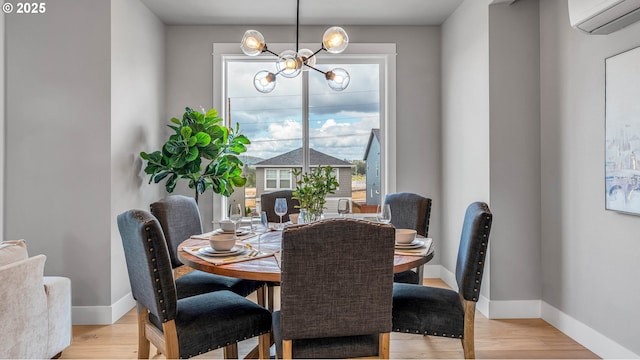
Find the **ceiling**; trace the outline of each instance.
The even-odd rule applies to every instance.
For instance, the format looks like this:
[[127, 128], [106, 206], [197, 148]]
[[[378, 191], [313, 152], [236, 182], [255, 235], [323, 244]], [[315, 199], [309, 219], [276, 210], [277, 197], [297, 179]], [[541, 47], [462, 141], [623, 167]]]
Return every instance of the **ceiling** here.
[[[300, 0], [300, 25], [441, 25], [463, 0], [305, 0]], [[296, 0], [146, 0], [140, 0], [166, 24], [177, 25], [295, 25], [296, 17]]]

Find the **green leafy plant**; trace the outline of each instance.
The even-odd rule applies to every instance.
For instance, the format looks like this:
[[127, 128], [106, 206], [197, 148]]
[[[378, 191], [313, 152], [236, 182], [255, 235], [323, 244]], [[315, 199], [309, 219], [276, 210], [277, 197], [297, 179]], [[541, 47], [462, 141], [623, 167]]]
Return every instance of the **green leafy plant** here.
[[294, 169], [293, 174], [297, 177], [296, 188], [292, 194], [292, 199], [296, 199], [301, 203], [297, 207], [301, 209], [305, 209], [309, 218], [304, 221], [311, 219], [319, 219], [323, 211], [326, 200], [325, 201], [326, 194], [334, 194], [339, 184], [334, 173], [334, 169], [330, 166], [320, 166], [312, 169], [309, 173], [302, 174], [299, 169]]
[[161, 149], [151, 153], [141, 152], [140, 157], [147, 161], [144, 171], [151, 176], [149, 182], [158, 183], [164, 179], [167, 192], [172, 193], [179, 179], [189, 180], [188, 187], [195, 190], [195, 200], [198, 201], [198, 195], [203, 193], [208, 189], [227, 197], [233, 193], [235, 187], [245, 186], [246, 178], [242, 176], [242, 170], [243, 162], [236, 156], [246, 151], [246, 145], [250, 144], [250, 140], [239, 132], [239, 125], [234, 129], [221, 125], [223, 119], [219, 117], [216, 109], [210, 109], [204, 114], [186, 107], [182, 120], [175, 118], [170, 119], [174, 125], [167, 125], [176, 132], [170, 136]]

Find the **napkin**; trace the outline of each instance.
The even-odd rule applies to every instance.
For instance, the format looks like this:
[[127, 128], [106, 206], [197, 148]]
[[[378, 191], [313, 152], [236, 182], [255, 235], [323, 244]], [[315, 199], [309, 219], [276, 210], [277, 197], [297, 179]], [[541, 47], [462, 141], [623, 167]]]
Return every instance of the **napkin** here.
[[272, 256], [274, 252], [266, 251], [260, 251], [259, 255], [251, 256], [252, 252], [248, 251], [243, 254], [237, 255], [232, 255], [228, 257], [212, 257], [200, 254], [198, 250], [207, 246], [193, 246], [191, 247], [183, 247], [183, 250], [199, 258], [211, 263], [215, 265], [220, 265], [233, 263], [251, 260]]

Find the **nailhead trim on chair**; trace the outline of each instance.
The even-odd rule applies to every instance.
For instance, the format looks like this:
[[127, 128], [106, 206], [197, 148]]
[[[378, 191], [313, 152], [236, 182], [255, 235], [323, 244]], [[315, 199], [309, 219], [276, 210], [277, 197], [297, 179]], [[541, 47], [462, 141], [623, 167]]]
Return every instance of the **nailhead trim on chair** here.
[[[162, 293], [162, 291], [158, 274], [158, 270], [155, 256], [151, 260], [154, 266], [153, 270], [155, 283], [156, 283], [158, 293]], [[152, 242], [150, 228], [149, 226], [145, 226], [145, 230], [147, 233], [148, 238], [147, 239], [148, 251], [154, 255], [154, 248], [151, 244]], [[167, 311], [166, 310], [163, 299], [160, 299], [159, 302], [161, 305], [160, 312], [165, 315], [163, 318], [163, 322], [170, 321], [166, 316]], [[142, 220], [142, 216], [139, 216], [138, 219]]]
[[426, 331], [422, 332], [418, 330], [413, 331], [413, 330], [408, 329], [402, 330], [399, 328], [397, 328], [393, 331], [398, 332], [402, 332], [409, 333], [413, 332], [416, 334], [420, 334], [432, 336], [437, 336], [455, 338], [457, 337], [461, 339], [463, 338], [463, 334], [457, 335], [453, 335], [455, 334], [448, 335], [444, 333], [443, 334], [439, 334], [436, 332]]
[[[478, 293], [479, 289], [480, 280], [482, 276], [482, 271], [477, 271], [476, 273], [477, 277], [474, 282], [476, 285], [476, 287], [474, 287], [474, 293]], [[488, 235], [487, 236], [487, 232], [489, 228], [489, 225], [485, 223], [484, 227], [485, 231], [482, 235], [482, 237], [486, 239]], [[480, 244], [486, 249], [487, 243], [488, 242], [484, 241]], [[478, 301], [478, 297], [472, 297], [472, 301], [476, 302]], [[491, 221], [491, 217], [487, 217], [484, 219], [488, 222]], [[483, 265], [483, 261], [482, 260], [478, 262], [478, 265], [482, 266]], [[485, 255], [486, 250], [480, 252], [480, 255]]]

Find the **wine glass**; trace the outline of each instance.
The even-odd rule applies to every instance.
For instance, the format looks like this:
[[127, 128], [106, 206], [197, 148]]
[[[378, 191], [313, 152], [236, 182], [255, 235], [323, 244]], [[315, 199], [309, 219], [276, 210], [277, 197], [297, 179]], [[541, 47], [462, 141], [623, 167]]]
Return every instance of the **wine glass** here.
[[274, 210], [276, 214], [280, 217], [280, 220], [279, 229], [283, 229], [282, 218], [282, 216], [286, 214], [288, 210], [287, 205], [286, 198], [276, 198], [275, 203]]
[[269, 228], [266, 211], [262, 211], [260, 214], [260, 224], [256, 226], [255, 231], [258, 235], [258, 247], [257, 249], [259, 254], [261, 251], [261, 235], [267, 232]]
[[234, 225], [234, 239], [237, 239], [237, 223], [241, 220], [243, 215], [242, 206], [239, 204], [234, 202], [234, 203], [229, 206], [229, 211], [228, 215], [229, 219]]
[[337, 211], [339, 215], [340, 213], [340, 217], [343, 217], [350, 212], [349, 199], [339, 199], [338, 202], [337, 207]]
[[381, 223], [386, 224], [390, 223], [391, 219], [391, 212], [390, 205], [388, 204], [381, 205], [383, 206], [378, 205], [377, 216], [377, 221]]

